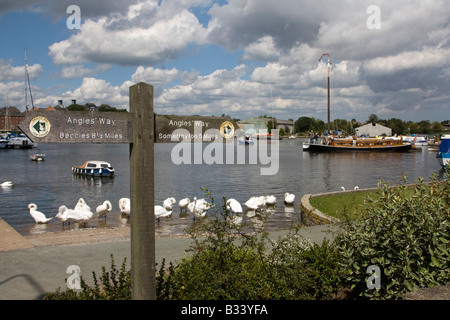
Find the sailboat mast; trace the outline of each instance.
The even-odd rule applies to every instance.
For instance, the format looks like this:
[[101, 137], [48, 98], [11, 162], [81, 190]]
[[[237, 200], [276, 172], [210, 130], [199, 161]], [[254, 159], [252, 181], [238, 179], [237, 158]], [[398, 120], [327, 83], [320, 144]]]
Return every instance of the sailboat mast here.
[[30, 93], [31, 107], [33, 108], [34, 106], [32, 94], [31, 90], [31, 86], [28, 72], [27, 67], [26, 48], [24, 53], [25, 57], [25, 105], [26, 111], [28, 111], [27, 92], [27, 82]]
[[27, 94], [27, 62], [26, 53], [26, 49], [25, 47], [24, 54], [24, 64], [25, 62], [24, 69], [25, 73], [24, 74], [24, 84], [25, 102], [25, 107], [26, 111], [28, 111]]
[[327, 56], [328, 61], [327, 64], [328, 71], [327, 84], [327, 116], [328, 130], [328, 134], [330, 134], [331, 127], [330, 124], [330, 82], [331, 64], [330, 57], [328, 53], [324, 53], [319, 60], [320, 62], [324, 56]]

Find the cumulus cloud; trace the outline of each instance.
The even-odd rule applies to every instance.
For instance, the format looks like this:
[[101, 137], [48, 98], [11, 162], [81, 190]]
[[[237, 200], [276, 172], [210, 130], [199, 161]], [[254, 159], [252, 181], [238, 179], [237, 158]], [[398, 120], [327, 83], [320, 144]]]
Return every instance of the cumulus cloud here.
[[87, 19], [81, 26], [81, 30], [68, 39], [52, 44], [49, 48], [49, 53], [56, 65], [77, 64], [86, 62], [107, 63], [122, 65], [137, 65], [141, 64], [152, 65], [176, 58], [186, 47], [190, 43], [202, 43], [205, 37], [205, 31], [194, 14], [186, 9], [165, 5], [157, 6], [157, 2], [152, 1], [144, 3], [140, 2], [129, 7], [126, 15], [113, 15], [109, 17], [105, 16], [95, 20]]
[[89, 68], [82, 65], [71, 65], [63, 67], [62, 71], [61, 72], [61, 78], [64, 79], [77, 78], [81, 78], [94, 75], [100, 72], [106, 71], [110, 69], [111, 65], [104, 64], [100, 64], [93, 68]]
[[[365, 121], [370, 113], [388, 116], [411, 115], [414, 110], [420, 118], [427, 109], [435, 116], [448, 113], [450, 71], [448, 60], [450, 46], [449, 7], [444, 0], [426, 1], [415, 0], [377, 1], [381, 15], [381, 29], [367, 28], [368, 8], [374, 1], [292, 0], [234, 0], [215, 2], [208, 0], [175, 0], [169, 1], [147, 0], [109, 0], [95, 1], [81, 0], [75, 3], [81, 7], [82, 21], [81, 30], [70, 33], [68, 37], [50, 45], [49, 54], [55, 64], [62, 67], [61, 78], [81, 77], [83, 81], [79, 87], [66, 92], [61, 96], [88, 102], [108, 103], [119, 107], [128, 105], [128, 87], [141, 81], [155, 85], [155, 106], [158, 112], [188, 114], [229, 114], [241, 118], [274, 112], [275, 116], [294, 118], [305, 115], [326, 118], [326, 61], [318, 61], [322, 53], [329, 53], [332, 61], [332, 104], [335, 115], [340, 118], [354, 117]], [[179, 57], [206, 52], [208, 46], [221, 47], [240, 57], [230, 63], [217, 56], [217, 65], [206, 68], [203, 74], [191, 66], [182, 66], [176, 63]], [[30, 7], [34, 10], [46, 10], [56, 17], [66, 16], [65, 9], [74, 1], [18, 0], [0, 5], [0, 14], [9, 10]], [[129, 76], [120, 84], [97, 78], [99, 72], [118, 66], [134, 66]], [[0, 81], [16, 80], [13, 75], [20, 72], [8, 62], [0, 61]], [[42, 74], [37, 64], [34, 68], [34, 78]]]
[[[24, 79], [24, 75], [25, 71], [24, 66], [12, 66], [10, 61], [0, 60], [0, 81]], [[30, 66], [27, 66], [28, 74], [31, 80], [33, 80], [41, 76], [44, 72], [43, 67], [39, 64], [35, 64]]]

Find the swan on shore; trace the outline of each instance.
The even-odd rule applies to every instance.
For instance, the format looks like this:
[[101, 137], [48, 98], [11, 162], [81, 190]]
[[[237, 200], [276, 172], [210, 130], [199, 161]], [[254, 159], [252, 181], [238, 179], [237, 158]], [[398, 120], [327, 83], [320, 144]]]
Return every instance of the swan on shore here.
[[188, 204], [190, 203], [190, 199], [188, 198], [183, 198], [185, 199], [181, 199], [178, 204], [180, 208], [180, 211], [185, 210], [186, 212]]
[[232, 211], [234, 213], [241, 213], [243, 212], [241, 204], [236, 200], [232, 198], [226, 201], [226, 205], [227, 209]]
[[176, 202], [175, 198], [171, 197], [170, 197], [166, 199], [165, 199], [163, 203], [163, 207], [167, 210], [172, 210], [173, 208], [173, 206]]
[[96, 207], [96, 212], [99, 218], [100, 217], [105, 217], [106, 220], [106, 216], [107, 212], [111, 212], [112, 210], [112, 205], [110, 201], [107, 200], [103, 202], [104, 203]]
[[72, 220], [72, 216], [71, 218], [70, 212], [74, 210], [72, 209], [67, 208], [65, 205], [63, 205], [59, 207], [58, 212], [55, 217], [60, 221], [61, 221], [63, 226], [64, 226], [65, 222], [68, 222], [69, 225]]
[[80, 210], [91, 211], [91, 208], [88, 206], [83, 198], [79, 198], [79, 199], [75, 207], [74, 206], [74, 210]]
[[243, 204], [248, 208], [252, 210], [260, 210], [265, 204], [265, 198], [264, 196], [261, 196], [257, 197], [252, 197]]
[[37, 211], [37, 205], [33, 203], [30, 203], [28, 206], [30, 214], [35, 221], [37, 223], [41, 224], [45, 224], [54, 218], [47, 218], [43, 212]]
[[293, 204], [295, 199], [295, 195], [293, 194], [287, 193], [286, 192], [284, 196], [285, 198], [284, 200], [286, 204]]
[[356, 191], [358, 191], [360, 189], [359, 186], [355, 186], [354, 189]]
[[154, 208], [154, 212], [155, 218], [157, 218], [158, 222], [160, 218], [162, 218], [170, 216], [172, 214], [172, 210], [168, 210], [164, 207], [159, 205], [155, 205]]
[[194, 216], [194, 218], [198, 217], [200, 218], [205, 216], [207, 211], [211, 206], [212, 205], [205, 200], [203, 199], [198, 199], [194, 196], [194, 201], [188, 204], [188, 209]]
[[339, 188], [343, 191], [347, 191], [346, 190], [344, 186], [342, 186]]
[[276, 197], [272, 195], [267, 196], [265, 198], [266, 204], [271, 205], [275, 205], [276, 203]]
[[121, 213], [126, 215], [129, 216], [130, 214], [130, 199], [128, 198], [121, 198], [119, 201], [119, 206]]

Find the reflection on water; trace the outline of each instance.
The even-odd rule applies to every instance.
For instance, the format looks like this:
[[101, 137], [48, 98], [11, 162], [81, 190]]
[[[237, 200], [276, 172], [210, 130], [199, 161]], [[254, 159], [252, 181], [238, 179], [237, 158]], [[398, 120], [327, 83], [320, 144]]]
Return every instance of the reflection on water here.
[[[261, 227], [264, 219], [269, 229], [278, 229], [290, 226], [292, 222], [301, 220], [299, 205], [301, 197], [306, 193], [319, 193], [340, 190], [341, 185], [350, 190], [357, 186], [361, 188], [376, 187], [381, 178], [395, 182], [405, 173], [410, 183], [420, 176], [428, 179], [434, 171], [443, 174], [433, 152], [383, 153], [313, 153], [303, 152], [301, 139], [279, 141], [279, 167], [276, 175], [261, 175], [260, 169], [269, 165], [250, 163], [248, 156], [253, 146], [245, 146], [247, 153], [244, 163], [237, 162], [238, 145], [233, 148], [234, 154], [223, 154], [236, 159], [228, 164], [185, 164], [177, 165], [172, 162], [171, 153], [175, 144], [155, 144], [155, 205], [161, 205], [165, 198], [174, 197], [178, 201], [183, 198], [205, 198], [205, 192], [199, 188], [204, 187], [212, 192], [216, 203], [222, 204], [222, 197], [234, 198], [242, 204], [252, 196], [273, 195], [278, 198], [275, 207], [259, 212], [246, 211], [243, 216], [243, 221], [249, 221], [256, 227]], [[13, 188], [0, 188], [0, 217], [23, 234], [61, 231], [75, 228], [74, 224], [64, 227], [56, 218], [46, 225], [36, 225], [29, 214], [27, 205], [32, 202], [49, 217], [54, 217], [62, 204], [72, 209], [81, 196], [93, 210], [107, 199], [113, 204], [113, 211], [107, 214], [107, 218], [94, 219], [87, 224], [89, 228], [126, 226], [130, 222], [121, 215], [117, 204], [120, 198], [129, 196], [129, 146], [110, 144], [40, 144], [37, 150], [0, 150], [1, 171], [0, 181], [14, 181]], [[182, 213], [176, 205], [172, 216], [155, 222], [156, 234], [167, 235], [183, 234], [185, 228], [201, 223], [197, 218], [196, 222], [190, 214]], [[71, 167], [87, 160], [103, 160], [111, 163], [115, 169], [115, 177], [86, 177], [72, 174]], [[296, 194], [295, 205], [290, 207], [282, 203], [285, 192]], [[47, 154], [43, 162], [30, 161], [29, 155], [37, 152]]]

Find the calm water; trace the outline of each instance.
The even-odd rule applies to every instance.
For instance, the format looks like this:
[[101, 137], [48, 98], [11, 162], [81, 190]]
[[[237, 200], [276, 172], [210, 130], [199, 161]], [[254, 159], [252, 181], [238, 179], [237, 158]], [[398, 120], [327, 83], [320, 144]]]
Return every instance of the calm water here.
[[[178, 200], [185, 197], [204, 198], [206, 193], [199, 188], [204, 187], [213, 192], [216, 202], [221, 201], [222, 197], [234, 198], [243, 203], [252, 196], [274, 194], [277, 198], [277, 203], [267, 222], [267, 227], [272, 230], [283, 228], [300, 219], [299, 204], [301, 197], [306, 193], [317, 193], [333, 191], [339, 191], [343, 185], [348, 191], [357, 185], [361, 188], [376, 187], [380, 178], [396, 183], [402, 172], [407, 174], [409, 182], [414, 182], [417, 177], [421, 176], [427, 179], [435, 172], [442, 176], [443, 172], [435, 157], [436, 151], [429, 151], [402, 153], [353, 153], [319, 154], [303, 152], [301, 144], [303, 139], [279, 141], [279, 169], [277, 175], [260, 175], [260, 168], [268, 166], [257, 164], [217, 164], [211, 165], [203, 164], [177, 165], [172, 162], [171, 152], [175, 144], [155, 144], [155, 204], [162, 204], [163, 200], [170, 196]], [[62, 204], [72, 209], [82, 196], [93, 210], [106, 199], [114, 205], [106, 220], [94, 218], [87, 226], [93, 228], [100, 226], [113, 227], [126, 226], [129, 222], [121, 217], [117, 201], [123, 197], [129, 197], [129, 146], [125, 144], [39, 144], [37, 148], [29, 150], [0, 150], [0, 182], [11, 181], [15, 184], [12, 188], [0, 188], [0, 217], [22, 234], [62, 231], [63, 227], [56, 218], [46, 225], [36, 225], [30, 215], [27, 206], [32, 202], [49, 217], [54, 217]], [[71, 167], [85, 162], [87, 160], [102, 160], [111, 162], [117, 172], [114, 178], [82, 178], [72, 175]], [[186, 227], [196, 223], [191, 215], [181, 214], [176, 205], [172, 217], [156, 222], [156, 234], [181, 235]], [[288, 207], [283, 204], [283, 195], [287, 192], [294, 193], [296, 197], [295, 206]], [[44, 162], [30, 161], [30, 154], [43, 153], [47, 155]], [[248, 214], [243, 216], [257, 224], [261, 221], [260, 217]], [[72, 225], [63, 229], [68, 230], [76, 226]]]

